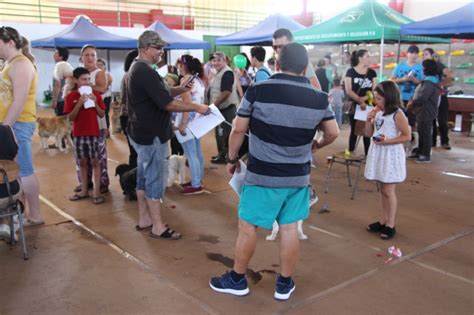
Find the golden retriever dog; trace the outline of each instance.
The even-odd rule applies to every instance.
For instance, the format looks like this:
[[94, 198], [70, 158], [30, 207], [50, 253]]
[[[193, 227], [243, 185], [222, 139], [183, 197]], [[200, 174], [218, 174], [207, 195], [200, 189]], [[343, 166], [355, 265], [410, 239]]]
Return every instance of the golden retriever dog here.
[[66, 150], [66, 149], [62, 147], [62, 140], [65, 139], [69, 142], [70, 146], [73, 147], [73, 142], [71, 136], [71, 123], [67, 117], [68, 116], [62, 116], [58, 117], [37, 117], [38, 135], [41, 137], [42, 149], [48, 149], [48, 141], [49, 137], [55, 137], [55, 143], [57, 148], [62, 152]]

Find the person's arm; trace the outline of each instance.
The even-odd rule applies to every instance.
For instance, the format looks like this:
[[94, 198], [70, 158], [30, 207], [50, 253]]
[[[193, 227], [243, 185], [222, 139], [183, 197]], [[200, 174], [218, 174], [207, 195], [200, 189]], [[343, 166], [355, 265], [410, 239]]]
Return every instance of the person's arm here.
[[32, 82], [33, 78], [35, 74], [35, 70], [33, 66], [29, 61], [25, 60], [15, 62], [11, 67], [10, 76], [13, 88], [13, 101], [3, 121], [3, 124], [11, 126], [15, 123], [22, 112], [24, 108]]
[[395, 122], [397, 127], [400, 131], [400, 133], [397, 137], [389, 139], [383, 137], [382, 136], [380, 141], [375, 141], [376, 144], [389, 145], [398, 144], [407, 142], [411, 140], [411, 129], [408, 123], [408, 121], [404, 113], [399, 111], [398, 110], [395, 114]]
[[[82, 106], [83, 108], [84, 103], [87, 99], [87, 96], [85, 95], [81, 95], [77, 102], [74, 106], [72, 110], [72, 111], [67, 114], [69, 121], [74, 121], [78, 114], [81, 108]], [[67, 109], [70, 106], [66, 106]], [[69, 103], [69, 100], [68, 101]]]
[[[238, 157], [238, 153], [245, 139], [246, 133], [249, 127], [249, 122], [250, 118], [238, 116], [237, 115], [233, 121], [232, 128], [229, 138], [228, 155], [228, 160], [236, 160]], [[240, 163], [238, 162], [235, 164], [227, 163], [226, 170], [227, 168], [228, 173], [232, 175], [237, 169], [238, 173], [240, 169]]]
[[113, 78], [111, 74], [109, 73], [111, 72], [107, 72], [107, 88], [111, 87], [112, 86]]
[[53, 88], [52, 95], [51, 108], [55, 109], [57, 106], [58, 99], [61, 92], [61, 83], [59, 80], [55, 79], [53, 79]]
[[[186, 130], [189, 119], [189, 113], [185, 112], [182, 115], [182, 120], [181, 118], [180, 124], [178, 128], [179, 132], [184, 136], [186, 135]], [[183, 103], [192, 103], [192, 97], [190, 92], [189, 91], [182, 94], [181, 95], [181, 96]], [[187, 81], [189, 76], [186, 76], [181, 79], [181, 82]]]
[[367, 137], [372, 137], [372, 136], [374, 132], [374, 122], [377, 111], [374, 108], [372, 111], [367, 114], [367, 118], [365, 126], [366, 133]]
[[166, 111], [173, 112], [188, 112], [195, 111], [201, 114], [206, 114], [210, 111], [208, 106], [204, 104], [186, 103], [177, 100], [173, 100], [167, 104], [164, 108]]
[[107, 77], [104, 71], [102, 71], [102, 70], [98, 72], [96, 76], [96, 83], [93, 87], [92, 85], [92, 89], [97, 91], [102, 94], [106, 92], [108, 86], [107, 85]]
[[100, 118], [104, 117], [105, 113], [105, 104], [104, 104], [101, 96], [99, 94], [97, 97], [93, 94], [92, 94], [88, 96], [90, 97], [89, 98], [94, 101], [95, 107], [94, 107], [97, 113], [97, 114]]
[[449, 68], [445, 67], [443, 70], [443, 77], [444, 77], [441, 83], [441, 86], [445, 87], [449, 87], [453, 85], [453, 73]]
[[319, 128], [323, 133], [323, 135], [320, 139], [316, 140], [313, 141], [312, 148], [313, 151], [320, 149], [327, 145], [328, 145], [335, 141], [339, 134], [339, 129], [337, 123], [335, 119], [331, 119], [329, 120], [324, 120], [320, 123]]

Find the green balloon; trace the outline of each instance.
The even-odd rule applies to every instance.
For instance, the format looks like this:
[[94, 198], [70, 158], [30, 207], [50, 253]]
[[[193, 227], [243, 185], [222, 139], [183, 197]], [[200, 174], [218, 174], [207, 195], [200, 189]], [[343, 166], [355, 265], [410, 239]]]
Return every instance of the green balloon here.
[[233, 62], [236, 67], [240, 69], [244, 69], [246, 67], [247, 63], [247, 59], [243, 55], [239, 54], [237, 55], [235, 55], [233, 59]]

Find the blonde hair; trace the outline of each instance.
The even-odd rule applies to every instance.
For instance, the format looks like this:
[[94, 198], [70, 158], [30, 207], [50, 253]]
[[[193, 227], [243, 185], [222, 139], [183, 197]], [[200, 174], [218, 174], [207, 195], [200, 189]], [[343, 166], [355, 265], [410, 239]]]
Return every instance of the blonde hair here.
[[29, 41], [26, 37], [22, 36], [21, 37], [21, 51], [25, 57], [26, 56], [32, 63], [36, 68], [35, 61], [35, 57], [32, 55]]

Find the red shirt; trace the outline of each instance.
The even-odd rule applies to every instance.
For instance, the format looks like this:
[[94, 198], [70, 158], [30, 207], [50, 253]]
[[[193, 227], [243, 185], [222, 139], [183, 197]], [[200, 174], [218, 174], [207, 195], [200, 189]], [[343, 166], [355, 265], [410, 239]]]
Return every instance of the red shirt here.
[[[98, 116], [95, 108], [90, 108], [86, 109], [83, 107], [81, 107], [78, 113], [73, 122], [73, 136], [77, 137], [82, 136], [99, 136], [100, 134], [99, 126], [98, 121]], [[72, 91], [65, 97], [64, 114], [71, 113], [78, 101], [81, 95], [76, 91]], [[102, 98], [99, 92], [93, 91], [93, 93], [97, 100], [97, 105], [103, 110], [105, 110], [105, 106], [103, 102]]]

